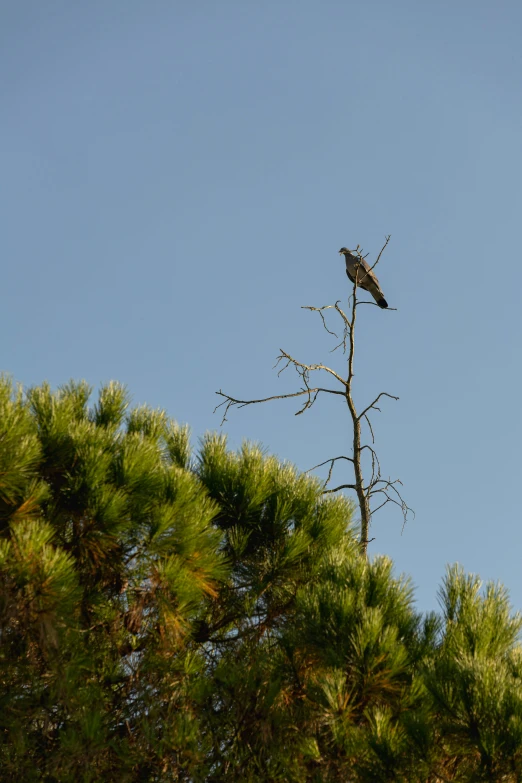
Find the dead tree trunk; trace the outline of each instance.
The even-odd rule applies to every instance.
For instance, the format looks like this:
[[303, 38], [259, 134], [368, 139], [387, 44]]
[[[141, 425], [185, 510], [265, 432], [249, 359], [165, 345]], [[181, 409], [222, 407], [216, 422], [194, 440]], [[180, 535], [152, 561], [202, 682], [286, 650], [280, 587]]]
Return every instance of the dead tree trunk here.
[[[357, 300], [357, 288], [368, 273], [361, 265], [357, 270], [350, 299], [348, 315], [339, 307], [339, 301], [334, 304], [320, 307], [306, 306], [302, 308], [318, 312], [327, 332], [339, 339], [337, 334], [327, 327], [324, 312], [333, 309], [342, 321], [343, 333], [341, 341], [333, 350], [342, 349], [347, 358], [347, 374], [345, 378], [325, 364], [305, 364], [298, 361], [281, 348], [275, 366], [285, 362], [279, 370], [278, 375], [290, 366], [296, 368], [304, 386], [297, 392], [260, 399], [239, 400], [219, 390], [216, 394], [225, 398], [215, 409], [225, 406], [222, 424], [226, 419], [229, 409], [234, 406], [240, 407], [275, 400], [304, 396], [304, 403], [295, 415], [299, 415], [311, 408], [320, 394], [335, 394], [345, 398], [351, 418], [352, 432], [352, 452], [350, 456], [342, 455], [327, 459], [309, 470], [313, 470], [329, 464], [328, 476], [324, 484], [324, 494], [349, 489], [356, 493], [360, 516], [360, 540], [361, 552], [366, 556], [369, 540], [369, 531], [373, 514], [390, 502], [400, 506], [405, 524], [410, 509], [403, 499], [397, 485], [401, 485], [400, 480], [383, 479], [378, 457], [374, 448], [375, 441], [373, 429], [369, 415], [372, 410], [380, 411], [376, 404], [382, 397], [399, 398], [386, 392], [380, 392], [371, 404], [358, 413], [353, 399], [352, 390], [354, 375], [355, 331], [357, 307], [362, 304], [374, 305], [374, 302]], [[335, 465], [343, 460], [353, 465], [353, 482], [341, 484], [333, 488], [329, 487]], [[312, 372], [325, 372], [338, 383], [340, 388], [311, 387], [309, 381]], [[364, 452], [369, 453], [370, 477], [365, 481], [363, 465]], [[362, 423], [367, 426], [371, 443], [363, 443]], [[389, 241], [389, 235], [370, 271], [377, 265]], [[355, 252], [362, 263], [362, 252], [358, 246]], [[372, 508], [373, 499], [382, 500], [376, 507]]]

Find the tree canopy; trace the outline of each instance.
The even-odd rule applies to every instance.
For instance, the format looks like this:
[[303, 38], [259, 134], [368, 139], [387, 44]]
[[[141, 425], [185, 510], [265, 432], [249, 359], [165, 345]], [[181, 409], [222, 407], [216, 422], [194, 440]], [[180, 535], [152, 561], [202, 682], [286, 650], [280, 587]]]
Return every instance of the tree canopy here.
[[505, 589], [450, 566], [440, 588], [440, 613], [418, 613], [410, 580], [395, 575], [390, 559], [361, 557], [353, 504], [343, 496], [324, 495], [322, 482], [246, 443], [237, 453], [228, 449], [224, 436], [209, 433], [193, 452], [188, 431], [159, 410], [131, 406], [125, 387], [112, 382], [101, 389], [95, 404], [89, 407], [91, 389], [84, 383], [70, 383], [55, 392], [46, 384], [24, 392], [5, 377], [0, 384], [0, 770], [5, 781], [236, 781], [355, 782], [518, 781], [522, 775], [522, 659], [518, 641], [522, 620], [512, 612]]

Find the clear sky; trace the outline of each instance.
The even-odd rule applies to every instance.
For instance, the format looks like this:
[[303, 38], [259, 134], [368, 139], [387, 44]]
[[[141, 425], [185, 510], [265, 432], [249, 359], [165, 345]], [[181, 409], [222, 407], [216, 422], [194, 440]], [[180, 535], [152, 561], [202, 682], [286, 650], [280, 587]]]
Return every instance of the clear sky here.
[[[362, 406], [383, 390], [400, 396], [399, 402], [385, 401], [373, 421], [384, 474], [403, 479], [405, 497], [417, 516], [403, 531], [400, 512], [388, 506], [373, 519], [371, 553], [388, 553], [415, 582], [420, 609], [436, 608], [436, 592], [447, 563], [459, 561], [465, 569], [507, 584], [515, 607], [522, 608], [520, 484], [522, 423], [519, 399], [521, 387], [522, 6], [518, 0], [364, 1], [124, 0], [19, 0], [0, 4], [2, 281], [0, 317], [1, 367], [25, 385], [85, 378], [94, 386], [113, 378], [127, 384], [136, 403], [146, 402], [191, 425], [195, 439], [221, 423], [214, 411], [217, 388], [246, 399], [296, 390], [297, 376], [278, 377], [272, 367], [280, 347], [303, 361], [344, 364], [313, 315], [299, 308], [347, 299], [349, 289], [338, 247], [361, 244], [374, 258], [387, 233], [393, 236], [377, 272], [387, 300], [398, 312], [360, 309], [355, 397]], [[232, 412], [224, 428], [233, 447], [251, 439], [303, 469], [348, 450], [350, 426], [342, 402], [329, 397], [304, 416], [294, 417], [295, 403], [273, 403]]]

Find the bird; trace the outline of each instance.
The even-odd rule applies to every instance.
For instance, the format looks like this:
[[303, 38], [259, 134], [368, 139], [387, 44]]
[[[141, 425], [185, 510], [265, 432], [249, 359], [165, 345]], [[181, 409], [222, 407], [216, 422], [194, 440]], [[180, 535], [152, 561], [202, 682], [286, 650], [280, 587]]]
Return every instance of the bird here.
[[357, 285], [370, 293], [375, 300], [378, 306], [382, 308], [387, 308], [388, 304], [380, 287], [379, 281], [374, 273], [365, 260], [354, 254], [346, 247], [342, 247], [339, 252], [340, 255], [344, 255], [346, 264], [346, 274], [353, 284], [357, 278]]

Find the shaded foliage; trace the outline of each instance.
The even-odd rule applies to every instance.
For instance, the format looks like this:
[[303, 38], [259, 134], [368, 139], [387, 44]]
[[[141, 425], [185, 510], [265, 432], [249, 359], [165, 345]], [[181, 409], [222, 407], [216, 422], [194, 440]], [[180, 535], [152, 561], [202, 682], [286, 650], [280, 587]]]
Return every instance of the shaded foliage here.
[[415, 610], [411, 582], [395, 576], [388, 558], [362, 559], [349, 500], [322, 495], [322, 484], [250, 445], [231, 453], [223, 437], [208, 434], [194, 454], [187, 431], [158, 410], [131, 408], [126, 390], [114, 382], [101, 389], [94, 407], [89, 407], [90, 390], [85, 383], [70, 383], [54, 393], [46, 384], [23, 393], [4, 378], [0, 386], [0, 778], [7, 781], [361, 781], [518, 781], [522, 774], [522, 662], [518, 640], [521, 623], [501, 586], [486, 585], [455, 567], [448, 570], [440, 593], [441, 613], [423, 616]]

